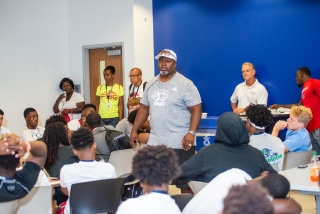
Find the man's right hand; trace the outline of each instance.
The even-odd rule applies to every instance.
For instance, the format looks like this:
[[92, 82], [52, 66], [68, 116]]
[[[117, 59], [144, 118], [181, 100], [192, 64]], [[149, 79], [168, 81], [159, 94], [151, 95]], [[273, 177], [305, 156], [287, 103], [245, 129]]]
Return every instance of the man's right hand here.
[[130, 138], [130, 144], [132, 148], [135, 148], [135, 144], [138, 143], [138, 135], [136, 131], [131, 131]]
[[281, 106], [278, 104], [274, 104], [270, 106], [270, 109], [277, 109]]

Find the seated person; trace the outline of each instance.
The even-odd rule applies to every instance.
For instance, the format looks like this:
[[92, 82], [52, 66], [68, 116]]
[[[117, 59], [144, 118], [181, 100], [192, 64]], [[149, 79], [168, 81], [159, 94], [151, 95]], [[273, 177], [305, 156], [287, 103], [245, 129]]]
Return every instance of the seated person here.
[[76, 119], [72, 120], [67, 123], [69, 130], [70, 130], [74, 131], [79, 129], [80, 127], [84, 127], [87, 115], [93, 112], [96, 112], [96, 106], [92, 104], [85, 104], [82, 110], [81, 117], [80, 119]]
[[0, 135], [5, 134], [9, 134], [10, 132], [11, 131], [7, 128], [3, 126], [2, 125], [4, 117], [4, 113], [0, 108]]
[[284, 157], [284, 146], [282, 142], [279, 138], [269, 134], [265, 132], [265, 128], [270, 126], [274, 124], [273, 116], [266, 106], [259, 104], [255, 105], [249, 105], [246, 109], [247, 118], [246, 125], [248, 131], [250, 135], [250, 140], [249, 145], [250, 145], [260, 150], [264, 155], [269, 164], [276, 167], [280, 172], [282, 169]]
[[[60, 172], [60, 184], [62, 192], [66, 195], [70, 195], [72, 184], [91, 181], [106, 179], [111, 178], [116, 178], [116, 173], [114, 167], [110, 163], [100, 162], [95, 161], [96, 144], [94, 141], [92, 132], [84, 128], [80, 128], [72, 134], [71, 140], [70, 142], [73, 147], [74, 154], [80, 159], [80, 162], [66, 165], [63, 166]], [[65, 207], [64, 214], [70, 214], [69, 198]]]
[[228, 112], [221, 115], [218, 120], [217, 129], [214, 144], [208, 146], [202, 149], [183, 164], [181, 166], [183, 173], [174, 183], [178, 185], [184, 185], [193, 180], [194, 181], [210, 182], [214, 178], [221, 173], [232, 168], [237, 168], [243, 170], [253, 178], [259, 177], [263, 173], [277, 173], [266, 160], [261, 151], [249, 145], [249, 136], [244, 123], [240, 117], [236, 114], [231, 112]]
[[293, 214], [297, 213], [301, 213], [302, 209], [300, 205], [292, 198], [288, 197], [287, 196], [290, 190], [290, 184], [288, 180], [283, 175], [277, 174], [270, 174], [270, 175], [263, 177], [260, 181], [261, 185], [268, 190], [270, 196], [273, 198], [272, 203], [274, 208], [274, 212], [275, 214], [279, 213]]
[[[128, 118], [123, 118], [123, 119], [119, 121], [119, 122], [116, 126], [116, 130], [118, 130], [126, 134], [126, 135], [130, 136], [131, 132], [131, 131], [133, 124], [128, 121]], [[134, 110], [139, 108], [140, 106], [140, 98], [130, 98], [127, 103], [128, 112], [129, 114]]]
[[224, 207], [221, 214], [257, 214], [255, 213], [264, 214], [274, 214], [273, 206], [267, 194], [267, 190], [265, 189], [259, 184], [253, 182], [246, 185], [239, 185], [231, 187], [227, 196], [224, 198], [223, 203]]
[[[14, 200], [22, 198], [28, 194], [31, 190], [35, 184], [38, 178], [39, 173], [45, 161], [47, 153], [46, 146], [42, 141], [23, 142], [21, 143], [18, 135], [12, 134], [6, 134], [0, 136], [0, 202], [5, 202]], [[15, 171], [19, 164], [19, 160], [28, 150], [30, 154], [25, 164], [21, 170]]]
[[[69, 145], [68, 134], [66, 128], [63, 123], [59, 122], [50, 122], [46, 127], [44, 134], [43, 140], [46, 144], [48, 153], [44, 167], [49, 175], [52, 177], [56, 177], [60, 179], [60, 170], [64, 165], [79, 162], [78, 158], [73, 152], [73, 148]], [[57, 202], [57, 205], [59, 205], [63, 202], [67, 201], [68, 197], [64, 195], [61, 191], [60, 187], [56, 187], [55, 190], [54, 198]], [[62, 117], [64, 120], [64, 116], [59, 116]]]
[[[149, 138], [150, 132], [150, 126], [149, 119], [147, 119], [143, 125], [139, 128], [137, 132], [138, 136], [138, 143], [147, 144]], [[135, 119], [139, 109], [135, 109], [137, 110], [134, 110], [129, 114], [128, 119], [129, 123], [134, 124]]]
[[245, 112], [245, 108], [251, 104], [260, 104], [267, 105], [268, 95], [268, 93], [264, 86], [255, 78], [256, 72], [255, 68], [253, 64], [249, 62], [246, 62], [242, 64], [242, 75], [245, 81], [237, 85], [230, 99], [233, 112], [237, 114], [240, 114]]
[[280, 130], [287, 128], [288, 130], [286, 134], [286, 137], [283, 143], [285, 147], [285, 152], [293, 152], [306, 151], [311, 150], [312, 147], [310, 137], [305, 127], [307, 126], [312, 117], [312, 113], [310, 109], [303, 106], [293, 106], [290, 112], [290, 116], [287, 121], [279, 120], [274, 126], [272, 133], [273, 136], [278, 136]]
[[230, 188], [234, 185], [245, 185], [247, 181], [253, 179], [247, 173], [242, 170], [236, 168], [232, 168], [218, 175], [213, 179], [199, 192], [192, 198], [183, 210], [182, 214], [192, 214], [196, 213], [207, 214], [218, 213], [223, 207], [223, 200], [226, 196]]
[[145, 194], [136, 198], [129, 199], [122, 203], [117, 210], [117, 214], [144, 214], [150, 213], [157, 214], [164, 213], [177, 214], [181, 212], [175, 202], [168, 193], [168, 186], [172, 180], [179, 176], [181, 172], [178, 162], [178, 158], [173, 150], [164, 146], [149, 146], [138, 150], [137, 154], [134, 156], [132, 164], [132, 173], [136, 178], [140, 180], [142, 188], [144, 189]]
[[22, 139], [25, 141], [34, 141], [39, 139], [42, 138], [44, 132], [44, 128], [39, 126], [38, 125], [38, 115], [37, 111], [33, 108], [26, 108], [24, 111], [24, 117], [26, 122], [26, 126], [28, 126], [23, 130], [22, 135]]

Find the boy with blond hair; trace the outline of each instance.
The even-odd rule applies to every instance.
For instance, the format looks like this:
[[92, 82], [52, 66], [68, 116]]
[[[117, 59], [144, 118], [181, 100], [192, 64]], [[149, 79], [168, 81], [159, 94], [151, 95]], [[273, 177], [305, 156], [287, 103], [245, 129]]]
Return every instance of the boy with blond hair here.
[[311, 146], [311, 141], [306, 127], [312, 118], [312, 113], [310, 109], [300, 105], [301, 106], [293, 106], [290, 112], [290, 116], [287, 121], [279, 120], [274, 126], [274, 127], [271, 135], [278, 136], [280, 130], [287, 128], [288, 130], [286, 134], [286, 137], [283, 143], [285, 147], [285, 152], [293, 152], [306, 151], [311, 150], [312, 144]]

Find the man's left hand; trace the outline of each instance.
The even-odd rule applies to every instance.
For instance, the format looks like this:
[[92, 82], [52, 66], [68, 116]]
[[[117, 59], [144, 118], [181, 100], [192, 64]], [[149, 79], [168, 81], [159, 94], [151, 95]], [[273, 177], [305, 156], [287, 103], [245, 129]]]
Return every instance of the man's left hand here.
[[182, 148], [186, 151], [190, 150], [192, 147], [193, 145], [194, 147], [195, 136], [188, 132], [184, 137], [181, 143], [182, 143]]

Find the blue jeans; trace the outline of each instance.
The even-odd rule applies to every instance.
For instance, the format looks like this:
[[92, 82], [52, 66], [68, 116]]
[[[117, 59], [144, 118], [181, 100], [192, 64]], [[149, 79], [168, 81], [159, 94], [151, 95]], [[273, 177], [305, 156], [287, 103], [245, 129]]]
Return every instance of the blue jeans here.
[[105, 125], [110, 125], [114, 127], [114, 129], [119, 121], [119, 118], [117, 117], [115, 118], [102, 118], [102, 124]]

